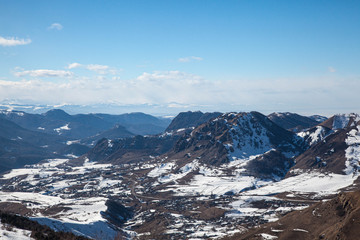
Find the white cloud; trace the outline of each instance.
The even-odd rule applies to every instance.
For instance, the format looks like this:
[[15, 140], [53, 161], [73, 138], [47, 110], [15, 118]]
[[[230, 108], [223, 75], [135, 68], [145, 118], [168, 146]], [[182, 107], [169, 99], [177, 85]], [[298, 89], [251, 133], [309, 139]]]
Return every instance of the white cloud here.
[[22, 45], [26, 45], [31, 43], [31, 39], [20, 39], [13, 37], [3, 38], [5, 37], [0, 36], [0, 46], [13, 46]]
[[86, 65], [78, 63], [74, 62], [76, 63], [72, 63], [67, 66], [68, 69], [80, 68], [84, 68], [88, 70], [93, 71], [99, 74], [106, 74], [111, 73], [109, 74], [115, 75], [117, 74], [117, 70], [106, 65], [94, 64], [90, 64]]
[[48, 28], [50, 30], [62, 30], [63, 28], [63, 26], [59, 23], [55, 23], [51, 24]]
[[109, 69], [109, 66], [96, 64], [90, 64], [86, 66], [87, 69], [91, 71], [94, 71], [100, 74], [106, 74], [108, 69]]
[[193, 56], [188, 56], [190, 57], [179, 58], [178, 61], [180, 62], [184, 62], [182, 63], [186, 62], [197, 61], [202, 61], [203, 59], [204, 58]]
[[79, 68], [83, 66], [82, 64], [78, 63], [74, 62], [76, 63], [73, 63], [69, 64], [67, 68], [70, 69]]
[[73, 73], [69, 71], [59, 70], [40, 69], [36, 70], [28, 70], [19, 72], [15, 72], [14, 75], [18, 77], [30, 76], [33, 77], [69, 77], [73, 75]]
[[336, 69], [330, 66], [328, 67], [328, 71], [332, 73], [336, 72]]

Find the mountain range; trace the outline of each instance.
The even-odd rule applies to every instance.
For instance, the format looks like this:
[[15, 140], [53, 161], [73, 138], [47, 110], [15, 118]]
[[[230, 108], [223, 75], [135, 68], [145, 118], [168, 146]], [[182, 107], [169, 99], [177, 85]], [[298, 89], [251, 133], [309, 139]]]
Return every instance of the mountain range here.
[[[28, 149], [30, 142], [35, 156], [44, 154], [43, 162], [39, 159], [12, 166], [19, 168], [6, 172], [0, 179], [0, 210], [11, 209], [13, 213], [27, 216], [58, 231], [69, 231], [85, 237], [96, 238], [101, 232], [105, 238], [113, 239], [117, 236], [138, 239], [312, 239], [333, 239], [335, 235], [347, 240], [357, 236], [356, 225], [350, 219], [357, 216], [358, 202], [358, 175], [360, 155], [360, 117], [356, 114], [340, 114], [327, 118], [318, 115], [307, 117], [292, 113], [273, 113], [267, 116], [257, 112], [206, 113], [198, 112], [184, 112], [175, 117], [171, 123], [145, 114], [108, 115], [102, 114], [70, 115], [60, 110], [52, 110], [42, 114], [29, 114], [22, 112], [2, 111], [0, 126], [5, 129], [0, 137], [4, 139], [2, 158], [10, 161], [11, 151], [5, 154], [5, 149]], [[81, 147], [82, 151], [69, 158], [70, 154]], [[322, 228], [312, 227], [325, 220]], [[18, 156], [29, 154], [25, 151]]]

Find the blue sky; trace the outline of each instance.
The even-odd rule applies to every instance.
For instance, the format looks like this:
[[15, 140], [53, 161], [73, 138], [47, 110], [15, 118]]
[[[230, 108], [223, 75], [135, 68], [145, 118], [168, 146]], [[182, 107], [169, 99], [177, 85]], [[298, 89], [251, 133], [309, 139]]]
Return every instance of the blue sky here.
[[360, 112], [358, 106], [360, 83], [360, 1], [239, 1], [188, 1], [184, 0], [164, 1], [13, 1], [0, 0], [0, 101], [13, 99], [23, 103], [54, 104], [86, 104], [109, 103], [128, 106], [130, 112], [132, 105], [147, 105], [152, 113], [151, 106], [156, 106], [159, 113], [193, 110], [216, 111], [243, 111], [256, 110], [264, 112], [288, 111], [306, 114], [318, 113], [328, 115], [340, 112]]

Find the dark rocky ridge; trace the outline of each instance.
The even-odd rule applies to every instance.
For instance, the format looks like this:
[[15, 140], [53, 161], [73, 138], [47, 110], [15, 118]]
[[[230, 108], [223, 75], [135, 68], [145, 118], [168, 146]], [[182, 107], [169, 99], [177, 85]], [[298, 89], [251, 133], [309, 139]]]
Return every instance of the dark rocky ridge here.
[[207, 113], [203, 113], [200, 111], [193, 112], [190, 111], [186, 112], [182, 112], [177, 115], [172, 121], [165, 131], [168, 132], [173, 131], [179, 129], [186, 128], [195, 127], [210, 120], [210, 119], [215, 118], [221, 115], [221, 113], [219, 112]]
[[314, 126], [319, 124], [319, 122], [309, 117], [302, 116], [298, 114], [294, 113], [284, 112], [286, 113], [273, 113], [269, 115], [268, 114], [268, 118], [278, 125], [286, 129], [291, 131], [298, 132], [308, 128], [310, 128]]

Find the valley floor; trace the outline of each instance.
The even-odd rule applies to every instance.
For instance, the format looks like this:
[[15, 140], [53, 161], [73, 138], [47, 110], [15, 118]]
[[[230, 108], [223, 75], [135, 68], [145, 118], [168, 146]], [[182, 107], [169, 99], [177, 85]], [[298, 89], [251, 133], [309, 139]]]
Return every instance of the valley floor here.
[[170, 173], [171, 164], [158, 164], [155, 160], [140, 164], [129, 164], [116, 166], [109, 164], [97, 164], [86, 160], [76, 165], [69, 159], [54, 159], [42, 163], [13, 170], [1, 177], [0, 209], [20, 214], [60, 231], [70, 231], [76, 234], [96, 239], [114, 239], [119, 234], [131, 238], [140, 239], [217, 239], [235, 234], [243, 233], [255, 226], [276, 221], [285, 214], [294, 210], [303, 210], [312, 204], [322, 202], [333, 197], [341, 189], [355, 190], [357, 175], [324, 174], [317, 172], [304, 172], [299, 175], [276, 182], [260, 180], [245, 176], [224, 174], [220, 168], [216, 171], [195, 161], [188, 165], [178, 176]]

